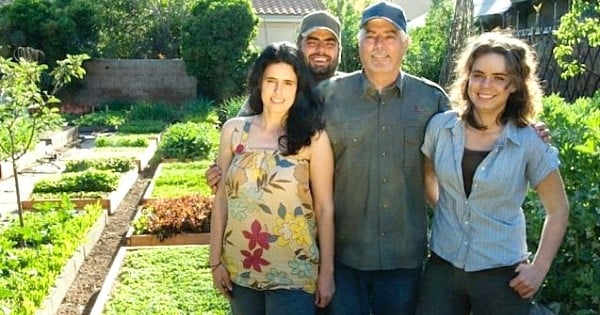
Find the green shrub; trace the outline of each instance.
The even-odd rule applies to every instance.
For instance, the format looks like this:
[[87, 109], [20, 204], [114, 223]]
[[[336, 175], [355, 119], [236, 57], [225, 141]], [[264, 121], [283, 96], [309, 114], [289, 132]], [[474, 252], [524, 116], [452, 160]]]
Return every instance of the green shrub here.
[[115, 158], [107, 158], [101, 159], [89, 160], [67, 161], [65, 168], [65, 172], [80, 172], [91, 168], [99, 170], [107, 170], [119, 173], [123, 173], [133, 169], [135, 164], [131, 158], [121, 157]]
[[411, 43], [402, 65], [403, 70], [411, 74], [429, 79], [434, 82], [439, 82], [439, 76], [447, 49], [449, 36], [448, 30], [452, 28], [453, 8], [453, 1], [447, 0], [434, 0], [430, 10], [426, 17], [425, 25], [408, 31], [411, 38]]
[[[544, 110], [541, 118], [547, 125], [551, 131], [553, 143], [559, 149], [561, 164], [560, 169], [570, 203], [570, 221], [563, 244], [548, 274], [546, 281], [539, 297], [542, 302], [550, 306], [560, 314], [600, 314], [600, 171], [600, 108], [600, 92], [593, 98], [580, 98], [571, 105], [555, 95], [544, 98]], [[535, 196], [531, 192], [524, 208], [528, 224], [527, 234], [530, 248], [537, 248], [545, 212]]]
[[113, 191], [117, 188], [120, 175], [110, 171], [106, 171], [91, 169], [89, 169], [81, 172], [69, 173], [60, 174], [62, 175], [56, 179], [43, 179], [34, 184], [33, 193], [51, 193], [74, 192], [84, 191], [93, 192], [109, 192]]
[[106, 111], [119, 111], [126, 112], [130, 111], [134, 104], [134, 102], [132, 101], [124, 100], [112, 99], [114, 100], [109, 100], [101, 102], [99, 109], [102, 109]]
[[215, 105], [214, 101], [206, 97], [201, 96], [195, 100], [189, 101], [183, 104], [181, 111], [182, 121], [187, 122], [187, 121], [200, 122], [206, 121], [209, 117], [214, 115], [216, 111]]
[[134, 121], [129, 121], [122, 124], [118, 127], [119, 133], [124, 134], [146, 134], [159, 133], [166, 129], [169, 123], [159, 120], [136, 120]]
[[155, 102], [137, 102], [132, 106], [128, 116], [128, 121], [143, 120], [149, 120], [153, 121], [157, 120], [162, 121], [169, 123], [175, 121], [179, 119], [179, 109], [175, 105], [171, 105], [163, 103]]
[[188, 73], [198, 79], [199, 87], [202, 95], [206, 95], [217, 100], [222, 100], [242, 92], [245, 84], [248, 67], [255, 59], [257, 55], [252, 46], [252, 42], [256, 36], [259, 20], [253, 11], [251, 1], [247, 0], [198, 0], [193, 4], [190, 15], [183, 24], [182, 55]]
[[188, 122], [175, 124], [171, 126], [166, 130], [161, 138], [159, 149], [160, 156], [164, 158], [172, 158], [182, 160], [190, 159], [194, 160], [213, 159], [216, 153], [219, 139], [219, 133], [214, 124], [208, 123], [198, 123]]
[[223, 123], [229, 119], [237, 116], [241, 108], [247, 103], [248, 97], [246, 96], [237, 96], [228, 99], [220, 104], [218, 109], [219, 113], [219, 118]]
[[95, 139], [95, 146], [98, 147], [146, 147], [150, 144], [147, 136], [143, 135], [111, 135], [109, 136], [101, 136]]
[[127, 112], [115, 111], [100, 111], [86, 114], [72, 121], [74, 124], [81, 127], [105, 127], [116, 128], [125, 122], [127, 116]]

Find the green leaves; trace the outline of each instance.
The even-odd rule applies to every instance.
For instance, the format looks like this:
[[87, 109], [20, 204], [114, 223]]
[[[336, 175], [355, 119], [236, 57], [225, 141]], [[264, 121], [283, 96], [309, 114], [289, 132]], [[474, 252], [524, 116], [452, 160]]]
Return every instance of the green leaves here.
[[[561, 18], [560, 25], [558, 29], [555, 33], [557, 40], [557, 44], [553, 51], [554, 57], [562, 71], [561, 78], [566, 79], [580, 75], [587, 71], [593, 71], [593, 65], [582, 64], [577, 52], [577, 47], [583, 42], [592, 47], [596, 47], [600, 46], [600, 1], [596, 0], [591, 1], [583, 0], [573, 0], [570, 11]], [[600, 76], [600, 72], [595, 74]]]

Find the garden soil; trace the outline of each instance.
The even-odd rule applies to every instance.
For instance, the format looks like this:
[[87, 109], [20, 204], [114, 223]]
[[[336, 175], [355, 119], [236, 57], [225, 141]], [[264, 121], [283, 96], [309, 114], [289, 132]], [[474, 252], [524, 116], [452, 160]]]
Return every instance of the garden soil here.
[[122, 201], [114, 214], [108, 217], [108, 222], [99, 240], [81, 267], [76, 277], [68, 291], [57, 313], [60, 315], [72, 315], [89, 314], [92, 309], [113, 261], [114, 258], [120, 247], [125, 245], [125, 236], [130, 223], [134, 216], [138, 205], [156, 169], [156, 165], [149, 165], [140, 175], [136, 182]]

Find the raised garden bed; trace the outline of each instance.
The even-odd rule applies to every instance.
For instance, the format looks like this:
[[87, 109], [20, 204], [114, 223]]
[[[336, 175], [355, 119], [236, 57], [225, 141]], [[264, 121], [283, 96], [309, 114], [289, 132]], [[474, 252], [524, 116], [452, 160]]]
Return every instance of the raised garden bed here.
[[193, 194], [198, 194], [207, 196], [211, 194], [211, 190], [204, 179], [204, 174], [213, 162], [207, 161], [191, 161], [183, 162], [176, 160], [170, 159], [168, 160], [163, 160], [158, 166], [151, 181], [142, 198], [141, 203], [146, 203], [154, 201], [161, 198], [167, 198], [180, 197]]
[[151, 246], [205, 244], [209, 244], [210, 240], [210, 218], [212, 207], [212, 198], [208, 197], [194, 196], [187, 196], [178, 198], [158, 200], [142, 205], [136, 214], [126, 235], [127, 246]]
[[121, 247], [115, 258], [99, 294], [89, 315], [114, 314], [144, 314], [148, 315], [177, 314], [205, 314], [224, 315], [230, 313], [228, 302], [213, 289], [212, 280], [208, 259], [208, 246], [187, 246], [183, 247], [155, 248]]
[[68, 290], [75, 278], [79, 270], [85, 259], [92, 250], [95, 245], [100, 238], [105, 226], [107, 222], [107, 213], [103, 211], [95, 224], [90, 229], [86, 241], [81, 245], [80, 245], [71, 258], [64, 266], [49, 294], [42, 304], [41, 308], [36, 313], [36, 315], [52, 315], [56, 314]]
[[[122, 174], [120, 178], [118, 186], [116, 190], [109, 193], [104, 198], [82, 198], [80, 199], [72, 198], [71, 201], [75, 205], [77, 209], [83, 209], [86, 205], [100, 203], [102, 208], [108, 210], [108, 214], [113, 214], [116, 210], [118, 206], [137, 179], [138, 175], [138, 171], [134, 167], [134, 169]], [[60, 198], [54, 199], [32, 199], [21, 201], [22, 208], [25, 210], [32, 210], [37, 205], [46, 203], [55, 204], [60, 203]]]

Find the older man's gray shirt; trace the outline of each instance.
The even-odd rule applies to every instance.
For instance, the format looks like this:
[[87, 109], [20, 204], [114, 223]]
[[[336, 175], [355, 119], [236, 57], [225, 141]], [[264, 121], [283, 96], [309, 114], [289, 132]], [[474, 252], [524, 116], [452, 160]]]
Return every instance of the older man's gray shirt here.
[[434, 114], [448, 109], [448, 98], [444, 91], [435, 83], [406, 74], [401, 74], [395, 85], [379, 93], [370, 84], [362, 72], [358, 71], [325, 81], [317, 87], [317, 93], [323, 103], [326, 129], [331, 140], [335, 158], [334, 190], [336, 238], [335, 243], [335, 255], [337, 260], [353, 268], [364, 270], [383, 270], [418, 267], [422, 263], [426, 250], [426, 205], [424, 195], [422, 161], [420, 150], [427, 122]]

